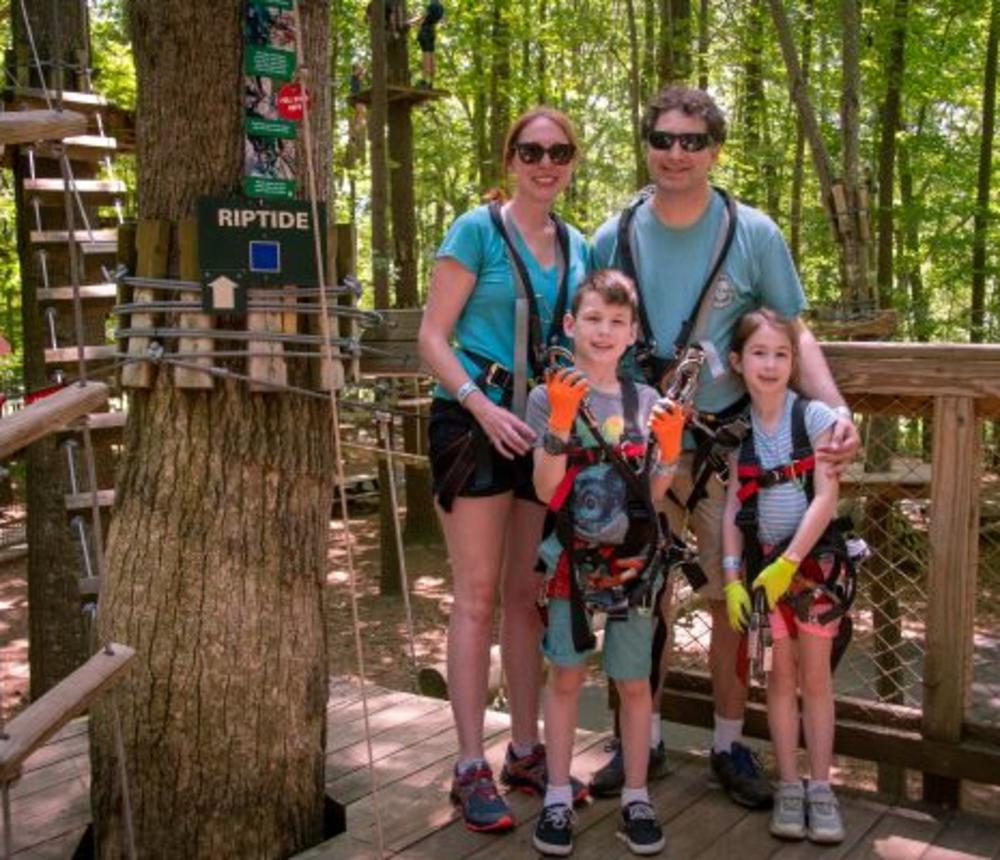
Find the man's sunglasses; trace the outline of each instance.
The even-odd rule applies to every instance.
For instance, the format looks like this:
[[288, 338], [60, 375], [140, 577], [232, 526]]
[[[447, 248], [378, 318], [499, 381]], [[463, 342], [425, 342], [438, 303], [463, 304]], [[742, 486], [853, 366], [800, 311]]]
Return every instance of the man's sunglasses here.
[[682, 133], [678, 134], [657, 130], [649, 132], [647, 139], [649, 144], [653, 149], [667, 151], [673, 148], [675, 142], [679, 142], [682, 150], [686, 152], [700, 152], [710, 145], [712, 138], [708, 133]]
[[516, 152], [520, 160], [525, 164], [539, 164], [547, 153], [551, 162], [556, 165], [567, 165], [574, 159], [576, 148], [572, 143], [556, 143], [547, 148], [536, 142], [519, 142], [512, 145], [512, 150]]

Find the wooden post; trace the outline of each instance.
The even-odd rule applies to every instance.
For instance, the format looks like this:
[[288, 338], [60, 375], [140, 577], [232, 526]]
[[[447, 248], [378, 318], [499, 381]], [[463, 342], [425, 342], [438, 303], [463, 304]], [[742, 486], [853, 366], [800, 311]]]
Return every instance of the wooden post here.
[[[335, 277], [331, 278], [331, 282], [341, 282], [348, 276], [357, 276], [357, 235], [356, 226], [353, 222], [339, 223], [335, 227], [335, 239], [333, 246], [335, 253]], [[340, 335], [357, 340], [359, 336], [359, 326], [355, 320], [341, 321]], [[360, 359], [356, 356], [350, 360], [348, 375], [353, 382], [360, 381]], [[353, 295], [338, 296], [338, 304], [354, 307], [358, 304], [357, 297]]]
[[[138, 277], [157, 278], [167, 275], [171, 224], [166, 220], [146, 220], [138, 223], [136, 236], [137, 258], [136, 273]], [[125, 365], [122, 369], [121, 382], [124, 387], [147, 388], [152, 386], [154, 366], [146, 360]], [[146, 355], [150, 342], [149, 337], [133, 337], [129, 339], [127, 351], [129, 356], [141, 357]], [[155, 323], [155, 315], [147, 313], [133, 313], [130, 320], [130, 327], [152, 327]], [[133, 291], [132, 302], [153, 301], [155, 297], [154, 291], [136, 287]]]
[[0, 460], [4, 460], [20, 449], [51, 432], [58, 430], [73, 420], [106, 405], [108, 398], [108, 388], [104, 383], [91, 381], [86, 383], [71, 385], [0, 420]]
[[[178, 235], [180, 276], [183, 281], [200, 281], [200, 270], [198, 262], [197, 218], [187, 216], [178, 223]], [[213, 351], [214, 339], [198, 337], [180, 337], [177, 350], [182, 356], [181, 361], [204, 367], [213, 367], [212, 357], [187, 356], [192, 353], [204, 353]], [[175, 367], [173, 375], [174, 383], [178, 388], [197, 389], [211, 389], [215, 382], [211, 374], [187, 367]], [[197, 312], [182, 312], [179, 316], [179, 328], [211, 329], [213, 325], [213, 315]], [[183, 301], [200, 301], [201, 295], [197, 292], [181, 292], [178, 297]]]
[[[970, 689], [978, 554], [980, 444], [974, 398], [946, 395], [935, 398], [934, 418], [930, 541], [930, 566], [928, 576], [928, 609], [924, 671], [923, 737], [938, 741], [959, 742]], [[930, 802], [958, 806], [961, 781], [924, 773], [924, 798]]]
[[[251, 391], [276, 392], [279, 386], [287, 385], [287, 368], [283, 345], [279, 342], [271, 340], [248, 340], [248, 350], [251, 354], [247, 361], [247, 374], [250, 378], [249, 387]], [[285, 313], [269, 312], [250, 312], [247, 316], [248, 331], [255, 332], [282, 333]]]

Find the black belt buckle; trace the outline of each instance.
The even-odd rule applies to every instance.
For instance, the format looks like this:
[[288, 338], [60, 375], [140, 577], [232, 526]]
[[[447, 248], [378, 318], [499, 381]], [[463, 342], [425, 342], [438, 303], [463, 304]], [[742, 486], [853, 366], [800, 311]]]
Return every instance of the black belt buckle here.
[[512, 384], [513, 376], [509, 370], [497, 362], [492, 362], [484, 372], [484, 381], [486, 385], [495, 387], [501, 390], [505, 390]]

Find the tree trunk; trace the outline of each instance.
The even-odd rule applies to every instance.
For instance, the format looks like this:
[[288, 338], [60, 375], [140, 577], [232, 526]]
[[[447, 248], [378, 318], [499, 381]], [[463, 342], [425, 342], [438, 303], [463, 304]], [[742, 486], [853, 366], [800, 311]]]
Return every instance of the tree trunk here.
[[992, 1], [984, 75], [984, 85], [982, 105], [982, 127], [979, 157], [976, 206], [974, 218], [973, 252], [972, 257], [972, 285], [970, 331], [970, 342], [981, 342], [986, 339], [985, 318], [985, 295], [987, 275], [987, 232], [989, 221], [989, 204], [991, 188], [992, 157], [995, 126], [998, 50], [998, 33], [1000, 29], [1000, 0]]
[[[802, 228], [802, 196], [804, 180], [804, 162], [806, 137], [802, 117], [797, 115], [795, 152], [794, 156], [790, 216], [790, 249], [796, 268], [800, 268], [801, 260]], [[808, 78], [811, 65], [812, 45], [812, 27], [815, 5], [814, 0], [807, 0], [804, 11], [801, 36], [802, 70], [803, 85], [808, 88]]]
[[500, 179], [505, 156], [503, 145], [506, 132], [511, 120], [509, 95], [510, 73], [509, 49], [510, 45], [510, 27], [506, 15], [506, 0], [493, 0], [492, 37], [492, 58], [490, 76], [490, 159], [489, 170], [490, 184], [496, 184]]
[[[323, 838], [325, 715], [328, 683], [323, 603], [332, 467], [328, 404], [283, 393], [256, 394], [228, 380], [209, 391], [180, 390], [160, 371], [152, 388], [132, 391], [123, 467], [117, 489], [118, 510], [109, 535], [109, 565], [98, 618], [99, 639], [126, 642], [140, 655], [126, 684], [92, 711], [93, 808], [100, 858], [122, 857], [122, 817], [112, 734], [114, 699], [121, 720], [139, 857], [283, 857], [303, 850]], [[197, 196], [224, 193], [239, 184], [242, 167], [242, 106], [243, 2], [192, 4], [182, 0], [134, 0], [129, 7], [138, 82], [137, 162], [140, 218], [174, 221], [192, 214]], [[330, 160], [327, 1], [300, 4], [305, 55], [300, 62], [311, 70], [312, 112], [319, 194], [326, 198]]]
[[894, 0], [891, 9], [892, 18], [889, 24], [889, 48], [886, 65], [887, 88], [881, 111], [881, 139], [878, 158], [878, 223], [877, 280], [878, 302], [880, 307], [887, 308], [892, 306], [894, 263], [893, 243], [894, 235], [894, 187], [897, 134], [901, 120], [902, 85], [905, 66], [905, 44], [908, 9], [908, 0]]
[[709, 0], [700, 0], [698, 24], [698, 87], [706, 91], [709, 85], [708, 64], [708, 57], [710, 26], [710, 5]]
[[[548, 103], [547, 74], [547, 58], [544, 40], [539, 40], [536, 46], [536, 69], [537, 103], [541, 105]], [[538, 13], [538, 24], [539, 32], [545, 32], [548, 10], [548, 0], [539, 0]]]
[[745, 25], [746, 41], [744, 45], [744, 96], [741, 113], [744, 132], [746, 158], [750, 163], [750, 175], [742, 185], [742, 197], [751, 205], [762, 207], [766, 189], [766, 163], [768, 156], [763, 144], [763, 130], [766, 119], [766, 108], [764, 95], [762, 61], [763, 35], [763, 17], [760, 0], [752, 0], [747, 10]]
[[903, 261], [900, 275], [909, 298], [910, 314], [910, 336], [916, 341], [925, 342], [930, 339], [932, 323], [930, 319], [928, 301], [924, 287], [920, 262], [920, 219], [914, 189], [913, 176], [909, 155], [909, 146], [901, 141], [898, 152], [903, 245]]
[[626, 10], [629, 41], [629, 63], [628, 72], [629, 112], [632, 137], [632, 145], [635, 170], [635, 188], [642, 188], [646, 173], [645, 160], [641, 135], [641, 122], [639, 48], [634, 0], [626, 0]]
[[[386, 134], [388, 111], [388, 77], [387, 38], [384, 14], [369, 14], [371, 49], [371, 102], [368, 117], [368, 130], [370, 145], [372, 270], [374, 303], [375, 308], [390, 308], [390, 274], [392, 266], [392, 253], [389, 234], [388, 191], [388, 160], [386, 146]], [[374, 0], [370, 9], [380, 11], [386, 0]]]
[[[83, 573], [80, 551], [70, 529], [63, 495], [68, 492], [66, 459], [57, 437], [51, 435], [29, 446], [25, 453], [27, 514], [30, 695], [36, 699], [79, 666], [89, 656], [78, 582]], [[32, 209], [22, 190], [29, 173], [27, 155], [18, 150], [13, 171], [17, 225], [17, 245], [22, 277], [21, 307], [23, 336], [24, 386], [30, 392], [52, 384], [43, 356], [49, 336], [35, 290], [45, 285], [37, 258], [29, 246], [28, 235], [35, 227]], [[46, 82], [51, 89], [59, 77], [53, 64], [59, 54], [66, 63], [75, 63], [86, 46], [82, 41], [87, 28], [82, 20], [85, 11], [76, 3], [59, 12], [50, 0], [26, 0], [25, 5], [38, 55], [44, 64]], [[20, 4], [14, 5], [11, 24], [16, 55], [31, 65], [30, 85], [42, 85], [33, 61]], [[69, 284], [65, 250], [60, 261], [54, 252], [49, 254], [48, 269], [52, 286]], [[65, 225], [64, 203], [61, 199], [55, 206], [42, 208], [46, 226]], [[46, 159], [36, 159], [36, 175], [60, 176], [57, 162]], [[64, 313], [59, 316], [60, 336], [71, 334], [71, 317]], [[71, 74], [63, 79], [64, 88], [79, 87]]]
[[643, 26], [642, 71], [640, 76], [641, 108], [648, 102], [653, 93], [651, 91], [656, 85], [656, 25], [658, 14], [656, 0], [644, 0], [643, 13]]
[[674, 82], [681, 82], [689, 78], [691, 71], [691, 15], [690, 0], [660, 0], [661, 16], [660, 31], [659, 82], [661, 86]]

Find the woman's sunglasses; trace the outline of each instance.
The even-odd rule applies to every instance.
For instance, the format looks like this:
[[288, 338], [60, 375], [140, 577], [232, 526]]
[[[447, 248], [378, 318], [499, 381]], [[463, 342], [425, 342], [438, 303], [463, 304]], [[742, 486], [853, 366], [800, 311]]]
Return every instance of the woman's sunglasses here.
[[673, 147], [675, 142], [679, 142], [682, 150], [689, 153], [702, 151], [713, 141], [709, 133], [682, 133], [678, 134], [657, 130], [649, 132], [647, 139], [650, 147], [657, 150], [668, 151]]
[[511, 147], [517, 154], [521, 162], [525, 164], [532, 164], [541, 163], [546, 153], [553, 164], [561, 166], [569, 164], [574, 158], [576, 149], [572, 143], [556, 143], [547, 148], [536, 142], [517, 142]]

